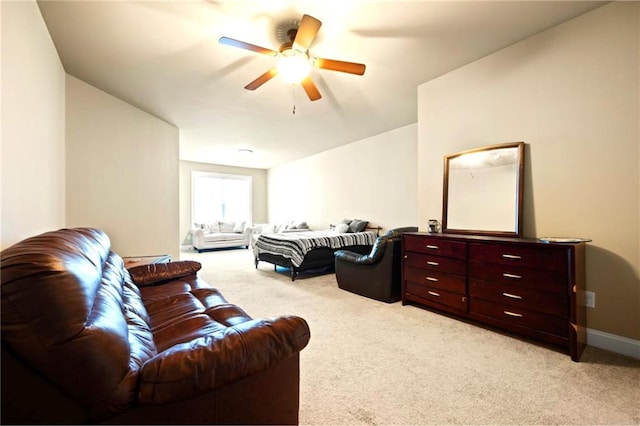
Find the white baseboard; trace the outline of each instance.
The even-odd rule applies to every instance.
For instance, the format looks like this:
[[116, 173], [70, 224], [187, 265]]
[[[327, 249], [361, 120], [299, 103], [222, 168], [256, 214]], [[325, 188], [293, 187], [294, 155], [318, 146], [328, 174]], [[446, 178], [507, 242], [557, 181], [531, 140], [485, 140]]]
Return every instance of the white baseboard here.
[[600, 331], [587, 328], [587, 345], [610, 351], [634, 358], [640, 359], [640, 341]]

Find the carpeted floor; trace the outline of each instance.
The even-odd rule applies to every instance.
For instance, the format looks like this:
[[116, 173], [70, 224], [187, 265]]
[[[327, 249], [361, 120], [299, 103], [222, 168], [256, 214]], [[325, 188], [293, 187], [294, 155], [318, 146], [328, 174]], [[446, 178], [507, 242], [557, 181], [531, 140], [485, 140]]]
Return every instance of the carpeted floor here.
[[221, 291], [227, 300], [240, 306], [254, 318], [293, 314], [306, 318], [311, 330], [311, 342], [301, 353], [300, 424], [308, 425], [462, 424], [466, 425], [611, 424], [640, 424], [640, 361], [588, 347], [579, 363], [572, 362], [568, 355], [557, 350], [401, 303], [387, 304], [364, 298], [338, 289], [334, 274], [315, 276], [301, 275], [292, 283], [288, 271], [263, 262], [255, 270], [251, 250], [238, 249], [201, 253], [182, 253], [181, 258], [200, 261], [203, 267], [200, 275]]

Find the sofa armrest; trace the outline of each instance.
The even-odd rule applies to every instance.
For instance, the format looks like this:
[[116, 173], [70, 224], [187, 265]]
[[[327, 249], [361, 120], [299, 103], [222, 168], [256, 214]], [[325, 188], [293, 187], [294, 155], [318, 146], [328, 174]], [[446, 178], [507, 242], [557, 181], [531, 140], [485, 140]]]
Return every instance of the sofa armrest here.
[[176, 345], [160, 353], [146, 362], [140, 370], [139, 379], [139, 402], [143, 404], [159, 404], [184, 399], [206, 392], [265, 370], [298, 353], [308, 344], [310, 337], [309, 327], [305, 320], [296, 316], [284, 316], [271, 319], [250, 320], [215, 333]]
[[347, 250], [338, 250], [334, 252], [335, 258], [348, 263], [359, 264], [371, 264], [371, 262], [368, 255], [349, 251]]
[[194, 261], [177, 261], [173, 262], [161, 263], [154, 264], [142, 265], [131, 268], [129, 270], [133, 283], [140, 287], [152, 285], [177, 278], [196, 274], [201, 268], [201, 263]]
[[378, 237], [375, 242], [370, 253], [368, 254], [361, 254], [345, 250], [338, 250], [333, 254], [337, 260], [343, 261], [354, 264], [365, 265], [371, 265], [379, 262], [383, 257], [387, 245], [391, 243], [391, 239], [386, 237]]
[[246, 227], [243, 232], [243, 238], [248, 246], [251, 240], [251, 236], [253, 235], [254, 231], [252, 227]]
[[205, 230], [201, 228], [192, 228], [191, 231], [192, 244], [197, 247], [202, 247], [204, 246], [204, 242]]

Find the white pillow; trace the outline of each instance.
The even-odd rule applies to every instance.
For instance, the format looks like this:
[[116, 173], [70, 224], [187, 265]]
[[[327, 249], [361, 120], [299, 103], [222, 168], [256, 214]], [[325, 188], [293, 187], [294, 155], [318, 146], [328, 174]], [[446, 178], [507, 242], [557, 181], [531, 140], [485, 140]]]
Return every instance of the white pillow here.
[[218, 222], [219, 224], [220, 231], [218, 232], [225, 233], [232, 233], [234, 232], [235, 222]]
[[349, 225], [345, 223], [342, 223], [335, 225], [334, 230], [338, 233], [348, 233], [349, 229]]
[[220, 229], [219, 222], [216, 222], [208, 224], [206, 229], [208, 232], [209, 233], [219, 233], [220, 231]]
[[234, 233], [241, 233], [244, 231], [245, 225], [245, 221], [240, 221], [242, 222], [237, 222], [234, 227], [233, 230]]

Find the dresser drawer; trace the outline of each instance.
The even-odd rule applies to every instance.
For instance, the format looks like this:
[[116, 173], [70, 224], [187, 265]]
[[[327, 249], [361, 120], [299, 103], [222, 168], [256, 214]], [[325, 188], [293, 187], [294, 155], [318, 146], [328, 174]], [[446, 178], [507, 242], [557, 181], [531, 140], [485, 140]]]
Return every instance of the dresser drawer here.
[[503, 304], [477, 299], [471, 299], [469, 302], [469, 312], [475, 314], [497, 319], [503, 322], [514, 324], [564, 337], [568, 337], [569, 331], [569, 326], [568, 321], [564, 318], [532, 311]]
[[531, 268], [561, 271], [566, 271], [568, 264], [568, 255], [567, 250], [548, 246], [538, 247], [527, 246], [512, 244], [503, 244], [495, 243], [491, 244], [469, 243], [469, 260], [527, 267]]
[[437, 271], [426, 270], [409, 266], [405, 266], [404, 271], [404, 280], [418, 285], [427, 286], [430, 288], [439, 289], [462, 294], [466, 294], [466, 280], [464, 276], [448, 274]]
[[568, 285], [568, 278], [565, 271], [561, 271], [537, 269], [528, 268], [516, 265], [509, 265], [474, 261], [469, 262], [469, 278], [518, 287], [525, 287], [532, 288], [542, 291], [548, 291], [560, 294], [568, 294], [569, 290]]
[[465, 295], [451, 292], [430, 286], [417, 284], [408, 280], [406, 283], [406, 293], [417, 297], [419, 302], [425, 304], [437, 307], [437, 305], [443, 305], [462, 311], [467, 311], [467, 299]]
[[528, 288], [517, 287], [507, 284], [501, 284], [491, 283], [470, 279], [469, 284], [469, 297], [473, 299], [477, 298], [497, 302], [515, 308], [523, 308], [529, 310], [553, 315], [564, 318], [568, 318], [569, 310], [568, 297], [563, 297], [554, 293], [550, 293]]
[[452, 258], [409, 252], [405, 254], [404, 260], [405, 264], [414, 267], [465, 276], [466, 272], [466, 262], [463, 260]]
[[459, 259], [466, 259], [466, 243], [457, 241], [451, 241], [427, 236], [409, 235], [404, 235], [404, 250], [408, 251], [440, 256], [451, 257]]

